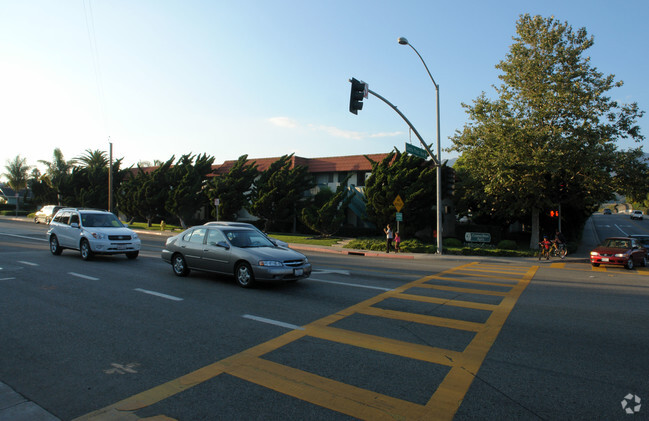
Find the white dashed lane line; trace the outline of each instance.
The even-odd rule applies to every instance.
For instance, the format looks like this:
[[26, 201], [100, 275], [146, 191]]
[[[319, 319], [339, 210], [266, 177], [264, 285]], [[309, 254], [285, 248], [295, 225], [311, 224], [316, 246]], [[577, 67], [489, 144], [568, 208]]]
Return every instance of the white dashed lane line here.
[[17, 263], [19, 263], [30, 266], [40, 266], [39, 264], [31, 262], [25, 261], [17, 261]]
[[169, 295], [154, 291], [142, 289], [141, 288], [137, 288], [133, 290], [140, 292], [151, 295], [175, 301], [183, 301], [183, 298], [181, 298]]
[[357, 284], [353, 283], [341, 282], [325, 280], [310, 278], [307, 280], [310, 282], [317, 282], [333, 284], [337, 285], [344, 286], [359, 288], [373, 289], [377, 290], [386, 291], [391, 291], [392, 289], [391, 288], [387, 288], [368, 285]]
[[84, 279], [96, 281], [100, 279], [98, 278], [89, 276], [73, 272], [68, 272], [69, 275]]
[[293, 324], [285, 323], [280, 321], [269, 319], [262, 317], [246, 314], [241, 317], [248, 319], [253, 320], [260, 322], [274, 325], [294, 330], [304, 330], [304, 328]]

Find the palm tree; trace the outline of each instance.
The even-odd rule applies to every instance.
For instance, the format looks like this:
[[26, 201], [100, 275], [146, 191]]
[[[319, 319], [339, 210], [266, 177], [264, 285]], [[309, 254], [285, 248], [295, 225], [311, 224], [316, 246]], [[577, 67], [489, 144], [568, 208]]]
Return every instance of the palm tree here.
[[49, 161], [39, 160], [38, 162], [45, 165], [47, 167], [46, 172], [43, 178], [45, 179], [51, 188], [53, 188], [58, 200], [58, 204], [60, 205], [65, 180], [68, 175], [76, 163], [74, 159], [67, 161], [64, 159], [63, 154], [60, 148], [55, 148], [53, 154], [53, 161]]
[[26, 158], [22, 158], [18, 154], [13, 161], [7, 161], [7, 165], [5, 167], [8, 172], [2, 175], [8, 179], [8, 185], [16, 192], [16, 213], [17, 215], [19, 204], [18, 195], [19, 191], [26, 188], [28, 179], [28, 173], [31, 167], [26, 164]]
[[84, 155], [76, 158], [76, 160], [81, 166], [89, 169], [108, 168], [109, 166], [109, 160], [105, 151], [96, 150], [94, 151], [87, 149]]

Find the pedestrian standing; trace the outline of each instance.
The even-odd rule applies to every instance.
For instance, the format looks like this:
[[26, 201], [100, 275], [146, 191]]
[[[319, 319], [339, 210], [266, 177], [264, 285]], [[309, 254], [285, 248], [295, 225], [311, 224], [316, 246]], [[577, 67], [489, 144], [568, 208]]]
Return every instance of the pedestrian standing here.
[[400, 251], [400, 245], [401, 239], [400, 235], [398, 231], [396, 231], [395, 234], [394, 238], [395, 248], [395, 253], [399, 253]]
[[394, 239], [394, 235], [390, 225], [391, 224], [387, 224], [387, 227], [383, 229], [386, 235], [386, 253], [389, 253], [391, 248], [393, 239]]

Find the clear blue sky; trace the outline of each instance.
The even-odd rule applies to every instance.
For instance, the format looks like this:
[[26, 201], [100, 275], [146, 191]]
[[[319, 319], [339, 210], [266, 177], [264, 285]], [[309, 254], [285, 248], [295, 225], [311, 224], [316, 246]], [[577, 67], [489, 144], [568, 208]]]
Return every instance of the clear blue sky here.
[[[397, 44], [398, 37], [405, 36], [422, 55], [440, 88], [442, 148], [452, 145], [448, 139], [468, 121], [461, 103], [470, 103], [483, 91], [494, 96], [493, 86], [500, 83], [495, 65], [507, 55], [519, 15], [526, 13], [565, 20], [575, 29], [583, 27], [596, 39], [590, 54], [594, 67], [625, 82], [624, 87], [613, 91], [611, 97], [624, 103], [638, 102], [640, 108], [649, 111], [647, 80], [649, 74], [648, 35], [649, 2], [644, 0], [604, 1], [369, 1], [297, 1], [39, 0], [0, 0], [0, 174], [8, 161], [20, 154], [32, 166], [39, 160], [51, 160], [54, 147], [60, 147], [68, 160], [90, 149], [108, 150], [109, 136], [116, 157], [123, 157], [127, 166], [142, 161], [163, 160], [189, 152], [213, 155], [218, 163], [248, 154], [252, 159], [294, 153], [303, 158], [387, 152], [397, 146], [401, 151], [409, 137], [408, 128], [396, 113], [371, 95], [357, 116], [349, 113], [349, 78], [356, 77], [398, 106], [430, 144], [435, 140], [435, 91], [424, 67], [410, 47]], [[648, 116], [640, 121], [644, 135], [649, 135]]]

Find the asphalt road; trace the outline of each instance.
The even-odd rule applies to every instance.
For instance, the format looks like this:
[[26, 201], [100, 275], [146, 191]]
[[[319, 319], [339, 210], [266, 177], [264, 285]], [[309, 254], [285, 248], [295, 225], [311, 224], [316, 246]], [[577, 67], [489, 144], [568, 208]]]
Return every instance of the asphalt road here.
[[[65, 250], [61, 256], [51, 256], [44, 240], [45, 227], [0, 218], [0, 381], [61, 419], [133, 419], [162, 416], [180, 420], [393, 419], [550, 419], [629, 419], [625, 409], [640, 409], [633, 417], [641, 419], [649, 408], [636, 406], [635, 395], [649, 403], [649, 340], [645, 332], [649, 316], [649, 269], [592, 268], [583, 255], [569, 256], [565, 261], [553, 260], [453, 257], [436, 257], [408, 260], [306, 252], [315, 269], [311, 278], [294, 284], [273, 284], [246, 291], [229, 279], [193, 272], [189, 278], [177, 278], [158, 256], [164, 237], [143, 235], [144, 246], [139, 258], [133, 261], [122, 256], [102, 257], [84, 263], [76, 252]], [[593, 215], [589, 238], [648, 232], [649, 221], [633, 221], [622, 215]]]

